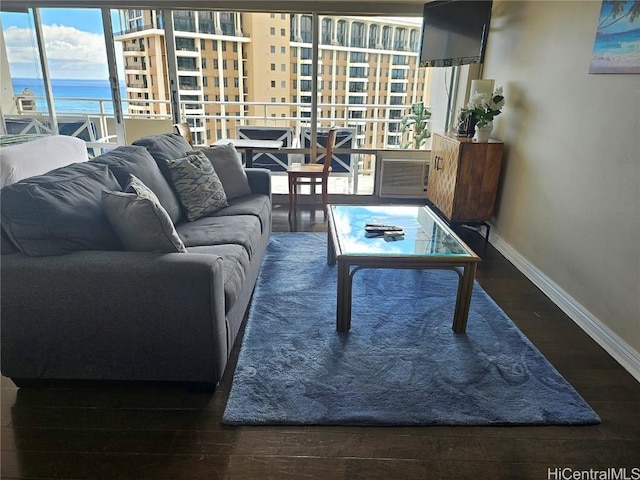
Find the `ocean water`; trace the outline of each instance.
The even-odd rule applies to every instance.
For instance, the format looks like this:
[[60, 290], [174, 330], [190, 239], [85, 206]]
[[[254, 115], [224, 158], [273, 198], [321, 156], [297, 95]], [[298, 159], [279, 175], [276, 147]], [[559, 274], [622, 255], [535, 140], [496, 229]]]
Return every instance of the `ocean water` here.
[[[111, 99], [109, 80], [65, 79], [52, 79], [53, 97], [57, 114], [74, 113], [100, 113], [100, 100], [104, 100], [102, 104], [105, 113], [113, 113], [113, 105]], [[13, 78], [12, 82], [15, 95], [19, 95], [25, 89], [29, 89], [36, 97], [36, 103], [38, 111], [47, 111], [46, 96], [43, 80], [36, 78]], [[120, 83], [121, 98], [126, 98], [124, 81]]]
[[594, 54], [603, 57], [631, 57], [640, 58], [640, 28], [632, 30], [611, 34], [597, 33], [594, 48]]

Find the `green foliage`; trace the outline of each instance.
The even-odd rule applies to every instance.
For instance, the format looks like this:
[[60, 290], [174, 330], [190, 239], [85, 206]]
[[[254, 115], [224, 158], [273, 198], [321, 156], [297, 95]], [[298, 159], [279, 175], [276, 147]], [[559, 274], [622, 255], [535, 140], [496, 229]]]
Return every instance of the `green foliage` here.
[[432, 115], [430, 111], [422, 102], [413, 104], [409, 114], [403, 117], [401, 124], [403, 139], [406, 133], [408, 138], [406, 142], [402, 143], [401, 148], [408, 149], [408, 148], [419, 149], [431, 135], [428, 126], [428, 121]]
[[463, 111], [466, 115], [470, 115], [475, 119], [477, 127], [483, 127], [492, 122], [494, 118], [500, 114], [501, 110], [504, 106], [505, 100], [502, 87], [498, 87], [493, 93], [483, 93], [477, 92], [472, 95], [470, 100]]

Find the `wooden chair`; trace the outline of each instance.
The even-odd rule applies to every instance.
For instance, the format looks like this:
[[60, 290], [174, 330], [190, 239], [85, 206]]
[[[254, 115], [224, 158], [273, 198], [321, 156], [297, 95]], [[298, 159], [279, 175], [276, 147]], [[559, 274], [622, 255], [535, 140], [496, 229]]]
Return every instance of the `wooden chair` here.
[[173, 126], [176, 132], [185, 138], [191, 147], [193, 147], [193, 139], [191, 134], [190, 125], [186, 122], [181, 122], [183, 123], [174, 124]]
[[310, 185], [311, 193], [315, 193], [318, 181], [320, 181], [322, 192], [322, 202], [324, 215], [327, 216], [328, 192], [328, 178], [331, 171], [331, 165], [336, 136], [337, 129], [332, 127], [329, 131], [327, 137], [323, 164], [317, 162], [321, 157], [316, 158], [315, 163], [290, 165], [287, 170], [289, 189], [289, 215], [295, 214], [297, 202], [298, 188], [301, 185]]

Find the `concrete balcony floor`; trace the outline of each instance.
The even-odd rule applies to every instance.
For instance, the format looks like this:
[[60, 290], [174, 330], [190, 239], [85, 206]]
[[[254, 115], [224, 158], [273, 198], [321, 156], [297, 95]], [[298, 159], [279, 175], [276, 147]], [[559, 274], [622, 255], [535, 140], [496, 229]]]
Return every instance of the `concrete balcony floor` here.
[[[348, 177], [329, 176], [328, 188], [329, 194], [343, 194], [372, 195], [374, 188], [374, 175], [371, 173], [363, 173], [358, 175], [357, 182], [357, 192], [353, 192], [352, 180]], [[277, 194], [288, 194], [288, 181], [286, 173], [279, 173], [271, 175], [272, 193]], [[309, 186], [303, 186], [301, 190], [301, 194], [309, 194]]]

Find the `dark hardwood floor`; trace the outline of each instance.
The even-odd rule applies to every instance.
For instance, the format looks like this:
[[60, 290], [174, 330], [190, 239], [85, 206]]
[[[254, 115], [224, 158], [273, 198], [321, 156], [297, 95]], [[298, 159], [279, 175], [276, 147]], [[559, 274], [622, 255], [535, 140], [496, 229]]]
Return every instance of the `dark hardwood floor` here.
[[[200, 394], [169, 386], [141, 384], [62, 383], [40, 389], [17, 389], [9, 379], [2, 378], [1, 418], [2, 436], [1, 478], [11, 479], [220, 479], [499, 479], [604, 478], [572, 475], [573, 470], [597, 470], [626, 467], [628, 476], [606, 478], [635, 478], [631, 469], [640, 467], [640, 384], [635, 380], [491, 246], [483, 253], [483, 238], [475, 232], [461, 231], [463, 237], [483, 258], [477, 273], [478, 282], [603, 419], [601, 425], [576, 427], [438, 427], [409, 428], [297, 427], [227, 427], [220, 424], [238, 351], [236, 344], [229, 369], [215, 394]], [[300, 212], [297, 231], [327, 231], [323, 215]], [[290, 231], [286, 206], [274, 207], [274, 231]]]

